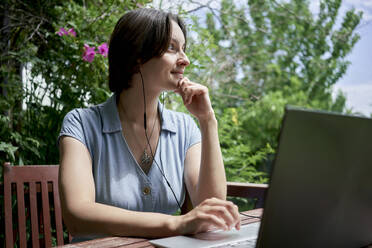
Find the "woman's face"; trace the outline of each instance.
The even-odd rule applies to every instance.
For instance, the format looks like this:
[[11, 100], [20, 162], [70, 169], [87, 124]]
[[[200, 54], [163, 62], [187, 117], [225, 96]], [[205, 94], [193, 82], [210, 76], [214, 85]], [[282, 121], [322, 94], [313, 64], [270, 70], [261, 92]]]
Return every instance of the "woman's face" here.
[[141, 66], [141, 73], [143, 74], [145, 83], [147, 87], [151, 87], [152, 89], [161, 91], [164, 90], [172, 90], [176, 89], [178, 84], [179, 80], [183, 78], [183, 74], [184, 70], [190, 63], [184, 51], [185, 47], [185, 38], [181, 29], [176, 22], [172, 21], [171, 24], [171, 39], [170, 44], [166, 52], [160, 57], [153, 58]]

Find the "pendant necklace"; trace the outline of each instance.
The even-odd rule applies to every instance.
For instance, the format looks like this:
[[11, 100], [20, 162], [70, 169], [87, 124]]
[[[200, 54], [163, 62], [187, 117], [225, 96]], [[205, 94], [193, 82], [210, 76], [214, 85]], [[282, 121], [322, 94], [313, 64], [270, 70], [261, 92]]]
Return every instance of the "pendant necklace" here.
[[[149, 145], [147, 141], [143, 152], [140, 158], [140, 167], [143, 169], [147, 168], [151, 163], [152, 157], [147, 152], [147, 146]], [[150, 134], [149, 141], [150, 141], [154, 130], [157, 118], [158, 117], [155, 117], [154, 122], [151, 133]], [[124, 109], [123, 110], [123, 114], [128, 118], [126, 113]], [[145, 131], [146, 133], [146, 130]]]
[[[140, 163], [142, 168], [146, 168], [151, 165], [152, 159], [152, 155], [150, 156], [147, 152], [147, 146], [151, 144], [147, 144], [146, 144], [143, 152], [141, 156], [141, 161]], [[149, 143], [150, 143], [151, 138], [153, 133], [156, 122], [157, 116], [154, 121], [154, 122], [151, 133], [150, 132]], [[145, 131], [146, 133], [146, 130]]]

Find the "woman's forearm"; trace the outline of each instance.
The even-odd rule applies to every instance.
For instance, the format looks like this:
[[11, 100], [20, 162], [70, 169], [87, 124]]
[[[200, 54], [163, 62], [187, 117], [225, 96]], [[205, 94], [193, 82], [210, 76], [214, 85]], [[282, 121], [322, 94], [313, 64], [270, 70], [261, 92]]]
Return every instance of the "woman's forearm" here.
[[160, 237], [175, 235], [179, 234], [176, 224], [177, 220], [176, 221], [177, 216], [173, 216], [157, 213], [131, 211], [111, 206], [98, 203], [80, 203], [78, 206], [70, 207], [68, 211], [64, 213], [64, 218], [69, 230], [73, 236], [95, 235], [124, 236]]
[[203, 119], [199, 119], [200, 128], [202, 137], [201, 161], [198, 184], [199, 203], [205, 199], [209, 198], [214, 197], [225, 200], [227, 188], [226, 187], [226, 179], [224, 166], [219, 142], [218, 133], [218, 125], [214, 113], [211, 117]]

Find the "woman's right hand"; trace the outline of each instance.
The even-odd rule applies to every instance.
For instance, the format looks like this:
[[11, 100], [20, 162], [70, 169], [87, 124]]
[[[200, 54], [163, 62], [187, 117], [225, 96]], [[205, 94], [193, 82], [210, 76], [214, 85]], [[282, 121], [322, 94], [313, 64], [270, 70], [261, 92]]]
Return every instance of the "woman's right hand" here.
[[238, 208], [235, 204], [229, 201], [225, 201], [217, 198], [211, 198], [205, 200], [190, 212], [184, 215], [176, 216], [178, 220], [176, 227], [177, 232], [181, 234], [194, 234], [209, 231], [214, 229], [218, 229], [229, 230], [234, 227], [238, 230], [240, 229], [240, 220]]

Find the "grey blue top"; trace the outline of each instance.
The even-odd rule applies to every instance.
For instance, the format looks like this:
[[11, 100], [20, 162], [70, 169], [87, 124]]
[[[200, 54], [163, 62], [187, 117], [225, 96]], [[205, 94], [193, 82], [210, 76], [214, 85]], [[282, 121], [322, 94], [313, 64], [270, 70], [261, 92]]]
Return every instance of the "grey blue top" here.
[[[58, 139], [62, 136], [69, 136], [75, 138], [86, 146], [92, 159], [92, 170], [95, 184], [96, 202], [110, 205], [130, 210], [171, 214], [177, 211], [178, 205], [161, 172], [154, 161], [147, 175], [144, 173], [133, 156], [123, 135], [116, 102], [116, 97], [114, 93], [105, 103], [85, 109], [74, 109], [65, 116]], [[155, 154], [155, 160], [164, 173], [173, 189], [181, 205], [185, 199], [184, 164], [187, 150], [193, 145], [201, 141], [200, 131], [195, 122], [189, 115], [162, 108], [160, 101], [158, 108], [162, 116], [162, 127], [159, 142]]]

